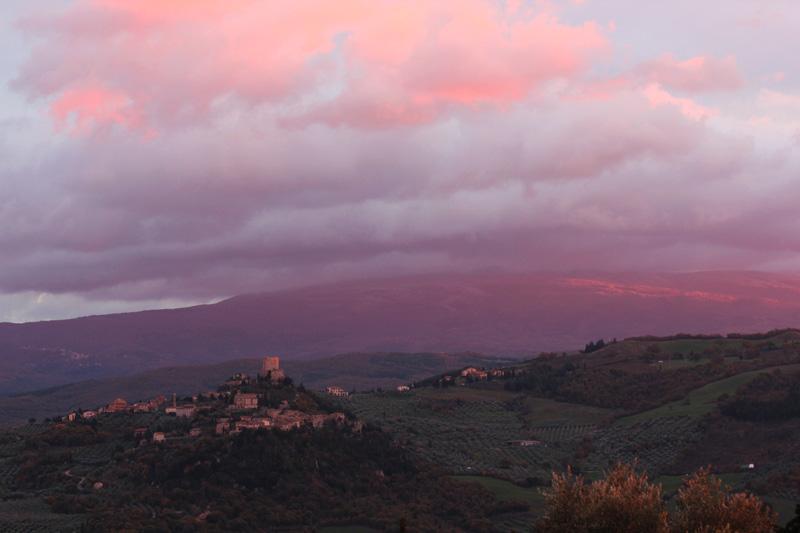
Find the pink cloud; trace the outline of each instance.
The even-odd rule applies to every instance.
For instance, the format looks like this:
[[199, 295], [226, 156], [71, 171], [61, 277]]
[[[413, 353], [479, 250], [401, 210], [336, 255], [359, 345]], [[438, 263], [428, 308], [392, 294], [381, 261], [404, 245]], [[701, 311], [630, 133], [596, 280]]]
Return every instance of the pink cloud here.
[[[130, 128], [146, 123], [162, 128], [209, 119], [216, 104], [232, 99], [252, 108], [263, 105], [277, 107], [287, 121], [316, 121], [375, 126], [428, 122], [448, 111], [485, 105], [501, 107], [523, 99], [550, 81], [578, 76], [609, 46], [599, 27], [592, 23], [573, 26], [561, 22], [551, 14], [523, 6], [511, 12], [488, 0], [397, 2], [365, 0], [344, 0], [334, 3], [321, 0], [302, 0], [288, 4], [245, 1], [232, 4], [218, 0], [176, 1], [82, 0], [58, 15], [35, 15], [23, 27], [45, 38], [14, 84], [31, 95], [55, 98], [59, 121], [71, 113], [83, 124], [116, 124]], [[75, 96], [86, 85], [106, 92], [100, 104], [98, 94]]]
[[131, 130], [139, 130], [148, 131], [140, 113], [133, 107], [131, 99], [124, 93], [108, 89], [100, 85], [87, 84], [81, 87], [77, 87], [64, 90], [52, 103], [50, 108], [57, 130], [66, 130], [76, 134], [86, 134], [97, 128], [116, 124]]
[[644, 63], [637, 68], [635, 74], [647, 82], [655, 83], [670, 89], [696, 93], [701, 92], [735, 90], [741, 88], [744, 84], [742, 76], [739, 71], [735, 57], [729, 56], [720, 59], [708, 56], [697, 56], [681, 61], [668, 53], [656, 59]]
[[672, 106], [676, 108], [687, 117], [694, 120], [703, 120], [711, 117], [715, 115], [716, 111], [701, 105], [691, 99], [678, 97], [672, 95], [657, 84], [651, 84], [643, 89], [643, 93], [653, 107], [666, 106]]

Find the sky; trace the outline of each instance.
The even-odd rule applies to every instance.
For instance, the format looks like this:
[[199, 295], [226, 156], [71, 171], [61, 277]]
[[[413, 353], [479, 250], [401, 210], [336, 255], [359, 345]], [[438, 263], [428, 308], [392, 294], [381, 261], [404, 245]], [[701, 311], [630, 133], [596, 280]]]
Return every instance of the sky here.
[[800, 5], [796, 0], [725, 0], [649, 2], [638, 0], [358, 0], [274, 2], [263, 0], [3, 0], [0, 9], [0, 321], [24, 321], [214, 301], [235, 294], [361, 277], [479, 269], [648, 271], [747, 270], [800, 271], [800, 68], [798, 64]]

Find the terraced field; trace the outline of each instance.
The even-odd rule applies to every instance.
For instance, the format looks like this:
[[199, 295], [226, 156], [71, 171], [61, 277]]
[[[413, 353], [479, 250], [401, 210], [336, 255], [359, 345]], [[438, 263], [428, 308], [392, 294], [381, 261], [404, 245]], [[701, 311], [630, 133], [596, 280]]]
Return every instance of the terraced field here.
[[532, 430], [536, 438], [546, 443], [574, 443], [587, 436], [595, 434], [598, 430], [598, 426], [591, 424], [562, 424], [564, 425], [543, 426], [533, 427]]
[[563, 450], [545, 444], [525, 447], [509, 444], [513, 441], [536, 438], [519, 417], [519, 412], [508, 402], [497, 400], [465, 400], [450, 394], [437, 398], [412, 393], [404, 395], [390, 394], [382, 395], [368, 394], [356, 394], [348, 403], [348, 407], [358, 416], [381, 425], [396, 433], [401, 441], [406, 442], [427, 460], [448, 467], [455, 474], [479, 474], [523, 481], [530, 477], [549, 477], [550, 470], [566, 454]]
[[589, 459], [594, 469], [602, 469], [616, 462], [637, 463], [644, 469], [652, 473], [656, 473], [674, 462], [682, 450], [695, 444], [701, 438], [696, 418], [684, 416], [672, 416], [645, 420], [631, 424], [615, 424], [598, 432], [593, 440], [593, 447], [597, 452]]

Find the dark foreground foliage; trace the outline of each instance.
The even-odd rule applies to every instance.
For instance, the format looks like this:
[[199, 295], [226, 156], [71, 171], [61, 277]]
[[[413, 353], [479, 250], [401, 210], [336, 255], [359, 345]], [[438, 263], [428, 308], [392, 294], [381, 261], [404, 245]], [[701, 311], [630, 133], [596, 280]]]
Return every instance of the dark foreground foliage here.
[[[495, 510], [494, 499], [480, 487], [456, 482], [428, 465], [420, 465], [378, 429], [368, 427], [358, 433], [345, 428], [332, 427], [316, 430], [305, 428], [288, 432], [260, 430], [248, 431], [228, 438], [206, 437], [177, 444], [140, 446], [120, 454], [101, 476], [105, 480], [119, 480], [96, 492], [52, 495], [48, 501], [57, 512], [88, 514], [85, 531], [248, 531], [307, 530], [323, 525], [362, 525], [388, 530], [406, 527], [408, 531], [459, 530], [481, 531], [490, 529], [487, 519]], [[37, 463], [37, 468], [56, 474], [68, 465], [69, 457], [58, 457]], [[41, 472], [31, 480], [48, 478]]]
[[701, 470], [686, 479], [677, 496], [675, 510], [670, 514], [662, 496], [661, 486], [650, 483], [646, 475], [637, 473], [632, 467], [622, 464], [615, 467], [604, 479], [590, 483], [570, 473], [553, 476], [552, 490], [547, 494], [548, 501], [546, 514], [538, 525], [538, 531], [557, 533], [615, 532], [620, 533], [772, 533], [776, 531], [776, 514], [757, 497], [747, 493], [733, 493], [706, 470]]

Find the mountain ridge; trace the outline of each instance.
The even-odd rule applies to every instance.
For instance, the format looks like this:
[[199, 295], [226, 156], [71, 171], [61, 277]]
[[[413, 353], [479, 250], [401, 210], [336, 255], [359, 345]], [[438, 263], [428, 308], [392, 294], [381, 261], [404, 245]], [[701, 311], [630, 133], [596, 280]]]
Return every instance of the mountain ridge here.
[[204, 364], [276, 353], [288, 360], [320, 358], [346, 352], [477, 352], [489, 355], [527, 357], [543, 351], [578, 349], [591, 339], [645, 335], [668, 335], [678, 331], [712, 333], [761, 331], [800, 325], [800, 275], [743, 272], [648, 273], [491, 273], [417, 276], [360, 280], [236, 296], [219, 302], [183, 308], [100, 315], [64, 320], [0, 325], [0, 394], [36, 389], [86, 379], [128, 375], [148, 369], [175, 365]]

